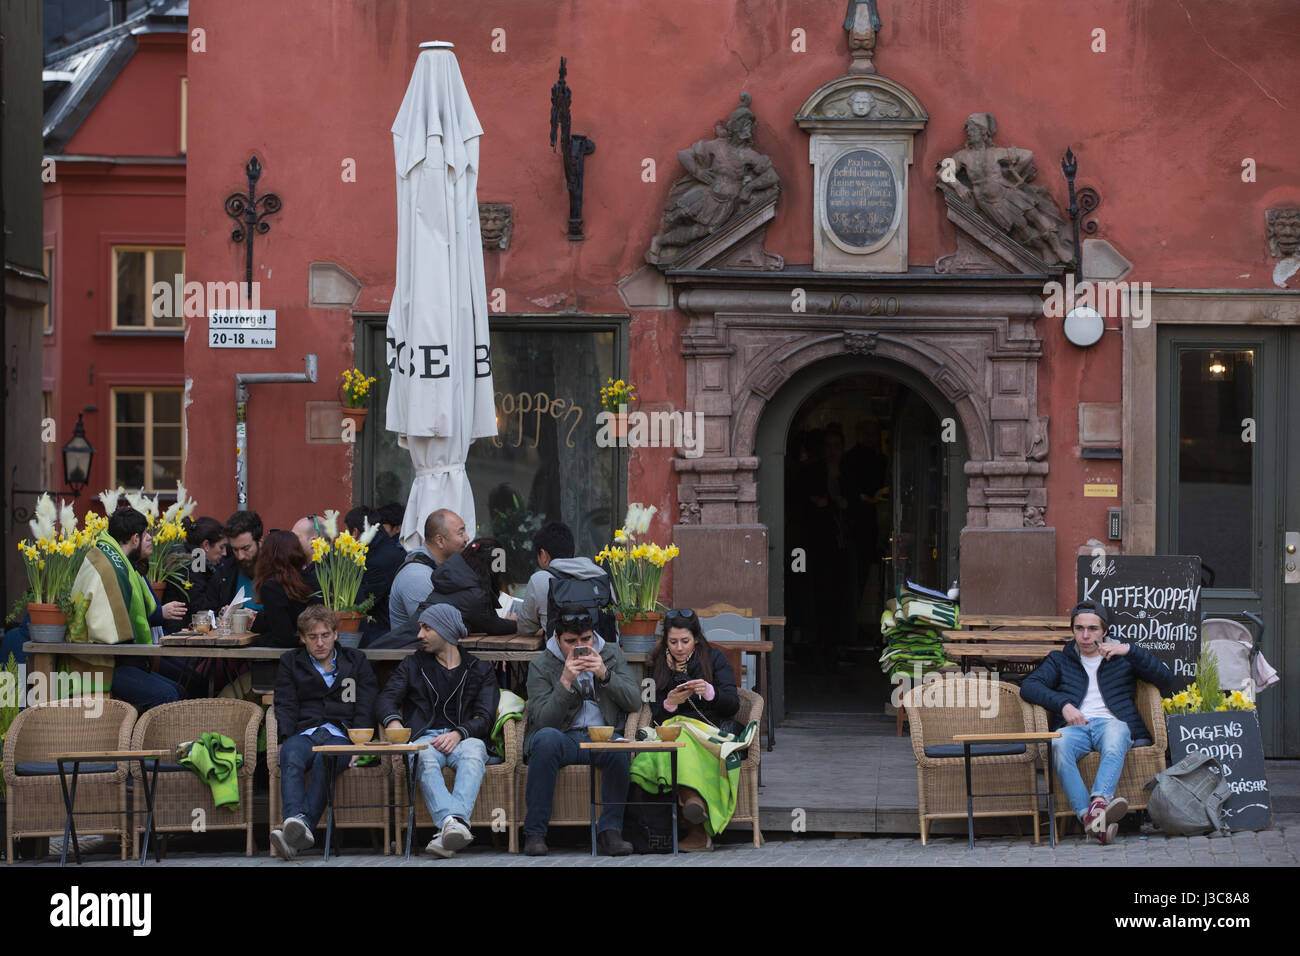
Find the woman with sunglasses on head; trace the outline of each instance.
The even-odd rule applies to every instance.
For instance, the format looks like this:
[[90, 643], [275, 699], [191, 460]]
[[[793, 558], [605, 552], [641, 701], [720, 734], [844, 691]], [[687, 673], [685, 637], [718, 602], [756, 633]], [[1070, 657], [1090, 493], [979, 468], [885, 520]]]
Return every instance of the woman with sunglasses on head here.
[[[710, 646], [703, 633], [698, 616], [690, 609], [671, 610], [664, 617], [664, 634], [647, 659], [646, 670], [656, 684], [651, 716], [656, 724], [663, 724], [676, 718], [685, 718], [702, 723], [712, 732], [735, 722], [731, 720], [739, 709], [739, 694], [733, 669], [722, 652]], [[729, 808], [709, 804], [700, 791], [707, 791], [719, 774], [697, 774], [697, 767], [712, 769], [709, 765], [714, 755], [704, 751], [708, 759], [699, 763], [679, 752], [678, 792], [682, 818], [688, 825], [687, 834], [678, 845], [684, 851], [712, 849], [711, 835], [724, 828], [734, 809], [734, 797]], [[649, 771], [655, 755], [638, 755], [632, 765], [633, 780], [649, 791], [647, 783], [657, 775]], [[678, 739], [686, 742], [687, 747], [699, 746], [690, 734], [684, 732]], [[642, 761], [642, 776], [638, 779], [638, 761]]]

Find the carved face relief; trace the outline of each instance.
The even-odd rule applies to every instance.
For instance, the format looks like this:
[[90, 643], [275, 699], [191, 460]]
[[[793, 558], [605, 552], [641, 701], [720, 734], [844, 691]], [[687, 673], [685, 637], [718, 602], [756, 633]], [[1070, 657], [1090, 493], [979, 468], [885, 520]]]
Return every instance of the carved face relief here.
[[863, 90], [854, 93], [850, 101], [850, 109], [855, 116], [862, 117], [868, 116], [871, 112], [874, 105], [875, 99], [872, 94]]
[[1276, 209], [1266, 211], [1267, 235], [1272, 256], [1278, 258], [1293, 257], [1300, 251], [1300, 209]]

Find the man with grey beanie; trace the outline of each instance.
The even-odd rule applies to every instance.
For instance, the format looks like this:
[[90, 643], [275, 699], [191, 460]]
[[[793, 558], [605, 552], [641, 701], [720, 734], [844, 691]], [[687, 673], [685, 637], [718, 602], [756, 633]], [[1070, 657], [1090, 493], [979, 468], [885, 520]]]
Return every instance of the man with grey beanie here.
[[[385, 728], [410, 727], [413, 742], [429, 742], [429, 748], [419, 752], [417, 774], [425, 804], [439, 831], [426, 847], [425, 851], [447, 859], [473, 841], [469, 823], [485, 771], [487, 756], [486, 743], [495, 721], [500, 695], [492, 667], [457, 646], [467, 633], [460, 611], [447, 603], [428, 606], [419, 616], [419, 637], [421, 648], [401, 662], [377, 700], [375, 711]], [[444, 766], [454, 770], [454, 786], [449, 793], [443, 777]]]

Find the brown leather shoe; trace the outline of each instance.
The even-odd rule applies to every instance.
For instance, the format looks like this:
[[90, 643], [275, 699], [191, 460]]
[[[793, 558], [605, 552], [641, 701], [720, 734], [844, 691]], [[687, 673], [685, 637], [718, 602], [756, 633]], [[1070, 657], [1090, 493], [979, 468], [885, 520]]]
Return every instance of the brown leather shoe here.
[[698, 825], [691, 825], [688, 830], [687, 835], [679, 840], [678, 846], [679, 852], [686, 852], [709, 851], [713, 849], [711, 838], [703, 827]]
[[689, 824], [698, 825], [703, 823], [707, 815], [707, 805], [699, 793], [692, 788], [678, 787], [679, 802], [681, 806], [681, 817]]

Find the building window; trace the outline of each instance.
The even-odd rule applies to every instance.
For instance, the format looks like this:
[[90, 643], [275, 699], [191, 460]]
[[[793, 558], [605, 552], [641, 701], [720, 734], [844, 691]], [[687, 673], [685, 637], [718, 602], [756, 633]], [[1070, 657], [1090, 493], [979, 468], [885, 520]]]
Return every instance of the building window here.
[[111, 484], [153, 492], [171, 491], [183, 479], [184, 433], [181, 389], [120, 389], [112, 389]]
[[180, 154], [187, 154], [188, 101], [188, 77], [182, 77], [180, 91]]
[[[181, 328], [183, 324], [183, 296], [176, 296], [174, 284], [179, 274], [182, 289], [184, 282], [184, 247], [160, 247], [114, 246], [112, 252], [112, 327], [119, 329]], [[157, 281], [172, 287], [172, 293], [159, 299], [159, 316], [154, 314], [152, 290]]]
[[43, 330], [45, 334], [52, 334], [55, 303], [55, 286], [53, 273], [55, 260], [55, 251], [53, 247], [48, 247], [43, 250], [43, 259], [44, 271], [48, 281], [49, 299], [43, 310]]

